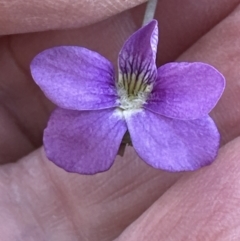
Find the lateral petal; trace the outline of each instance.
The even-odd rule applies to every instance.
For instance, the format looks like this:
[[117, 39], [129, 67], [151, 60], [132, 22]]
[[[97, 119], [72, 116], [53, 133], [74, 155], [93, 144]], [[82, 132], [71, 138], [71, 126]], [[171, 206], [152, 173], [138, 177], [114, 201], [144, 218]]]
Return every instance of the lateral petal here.
[[195, 62], [196, 63], [187, 63], [184, 62], [180, 63], [170, 63], [163, 66], [158, 69], [158, 75], [157, 80], [152, 92], [149, 94], [147, 102], [144, 107], [159, 114], [172, 118], [188, 120], [186, 119], [196, 119], [207, 115], [215, 106], [223, 93], [225, 86], [225, 80], [222, 74], [213, 67], [207, 64]]
[[99, 54], [82, 47], [70, 46], [62, 46], [60, 47], [56, 47], [43, 51], [34, 58], [30, 66], [33, 78], [48, 98], [58, 106], [66, 109], [79, 110], [91, 110], [109, 108], [116, 106], [118, 106], [117, 95], [114, 72], [112, 64], [106, 59]]

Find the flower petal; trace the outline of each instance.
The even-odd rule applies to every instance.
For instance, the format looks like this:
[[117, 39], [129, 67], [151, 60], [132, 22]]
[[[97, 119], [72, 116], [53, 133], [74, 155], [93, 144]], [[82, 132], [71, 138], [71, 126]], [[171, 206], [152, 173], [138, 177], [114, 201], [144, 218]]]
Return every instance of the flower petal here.
[[207, 115], [217, 103], [223, 92], [225, 87], [225, 80], [222, 74], [212, 66], [202, 63], [186, 63], [170, 63], [163, 66], [158, 69], [158, 75], [157, 80], [152, 92], [148, 98], [148, 103], [144, 107], [159, 114], [172, 118], [181, 119], [196, 119]]
[[126, 124], [122, 116], [121, 112], [114, 109], [110, 109], [94, 111], [76, 111], [57, 108], [51, 116], [47, 127], [44, 132], [44, 145], [47, 157], [53, 162], [67, 171], [85, 174], [92, 174], [105, 171], [109, 169], [113, 163], [123, 137], [126, 131]]
[[102, 109], [117, 106], [117, 94], [115, 86], [113, 65], [106, 59], [97, 53], [81, 47], [69, 46], [62, 46], [60, 47], [56, 47], [43, 51], [34, 58], [30, 66], [32, 75], [35, 81], [50, 100], [60, 107], [75, 110], [85, 110]]
[[157, 21], [153, 20], [148, 24], [137, 31], [132, 35], [130, 37], [125, 43], [119, 54], [118, 65], [119, 63], [119, 84], [129, 89], [134, 88], [135, 85], [139, 85], [142, 83], [151, 83], [155, 81], [156, 75], [156, 67], [155, 63], [158, 39], [158, 34]]
[[212, 119], [208, 116], [201, 119], [191, 120], [187, 121], [172, 119], [162, 116], [156, 114], [146, 110], [143, 110], [138, 112], [126, 114], [126, 119], [128, 128], [134, 148], [141, 158], [147, 163], [155, 168], [157, 168], [173, 172], [195, 170], [203, 166], [211, 164], [216, 157], [219, 147], [220, 135]]

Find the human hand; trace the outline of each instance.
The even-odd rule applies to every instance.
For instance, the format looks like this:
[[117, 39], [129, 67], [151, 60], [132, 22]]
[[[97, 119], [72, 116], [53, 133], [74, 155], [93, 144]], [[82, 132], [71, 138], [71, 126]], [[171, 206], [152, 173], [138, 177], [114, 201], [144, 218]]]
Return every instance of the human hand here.
[[[239, 165], [240, 127], [240, 89], [239, 82], [240, 72], [238, 67], [240, 62], [239, 47], [240, 38], [238, 1], [234, 0], [211, 1], [203, 0], [197, 2], [187, 1], [159, 0], [156, 17], [159, 21], [160, 37], [158, 65], [178, 58], [179, 61], [199, 61], [210, 63], [223, 73], [227, 80], [226, 91], [212, 115], [222, 135], [222, 147], [218, 158], [212, 165], [192, 173], [169, 173], [153, 169], [140, 160], [130, 147], [126, 150], [124, 158], [118, 157], [113, 167], [107, 172], [91, 176], [86, 176], [67, 173], [47, 160], [42, 149], [34, 150], [41, 145], [42, 133], [50, 113], [54, 107], [44, 96], [31, 78], [29, 71], [29, 63], [37, 53], [47, 48], [62, 44], [83, 46], [99, 52], [111, 60], [116, 62], [118, 52], [126, 38], [140, 26], [145, 6], [140, 6], [98, 23], [73, 30], [62, 30], [62, 28], [78, 27], [107, 17], [142, 1], [104, 1], [100, 3], [86, 1], [67, 3], [52, 3], [48, 1], [26, 3], [22, 1], [15, 2], [7, 1], [0, 3], [0, 34], [5, 35], [0, 38], [0, 76], [1, 90], [0, 129], [1, 133], [0, 146], [0, 163], [18, 162], [4, 165], [0, 169], [0, 241], [54, 240], [65, 241], [85, 240], [96, 241], [110, 241], [114, 239], [118, 241], [165, 240], [238, 240], [240, 236], [238, 225], [240, 221], [238, 204], [240, 199], [239, 185], [240, 171]], [[19, 35], [9, 35], [19, 32], [43, 31], [54, 28], [59, 30], [48, 32], [26, 33]]]

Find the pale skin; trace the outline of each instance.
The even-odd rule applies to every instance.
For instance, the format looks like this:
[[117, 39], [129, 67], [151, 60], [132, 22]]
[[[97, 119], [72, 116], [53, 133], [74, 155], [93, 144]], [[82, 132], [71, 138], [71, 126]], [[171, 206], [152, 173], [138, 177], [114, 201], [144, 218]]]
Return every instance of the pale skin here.
[[[124, 157], [117, 157], [114, 166], [107, 172], [92, 176], [87, 176], [67, 173], [47, 160], [41, 145], [42, 134], [50, 113], [54, 106], [44, 96], [32, 80], [29, 71], [29, 62], [39, 51], [57, 45], [75, 45], [84, 46], [99, 52], [116, 63], [118, 51], [126, 38], [140, 26], [144, 9], [143, 5], [116, 15], [119, 12], [139, 4], [144, 1], [114, 1], [110, 0], [94, 1], [81, 0], [77, 1], [27, 1], [0, 0], [0, 39], [0, 164], [0, 240], [4, 241], [117, 241], [169, 241], [189, 240], [210, 241], [240, 240], [240, 137], [240, 42], [240, 0], [201, 0], [197, 1], [181, 0], [159, 0], [156, 16], [160, 24], [160, 42], [158, 54], [158, 65], [171, 61], [200, 61], [212, 64], [224, 74], [227, 80], [227, 88], [221, 100], [211, 114], [217, 124], [222, 135], [222, 146], [218, 157], [214, 164], [192, 173], [169, 173], [151, 168], [139, 159], [131, 147], [127, 148]], [[110, 20], [99, 21], [111, 16]], [[46, 32], [50, 29], [57, 29], [56, 31]]]

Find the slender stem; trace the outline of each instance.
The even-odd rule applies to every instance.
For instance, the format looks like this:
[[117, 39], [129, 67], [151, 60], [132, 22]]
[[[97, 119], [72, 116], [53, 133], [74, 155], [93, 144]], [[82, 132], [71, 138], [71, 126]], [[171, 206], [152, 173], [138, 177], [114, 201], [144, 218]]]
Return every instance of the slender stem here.
[[143, 20], [143, 25], [142, 23], [143, 27], [145, 25], [153, 19], [155, 14], [156, 9], [158, 0], [149, 0], [147, 4]]

